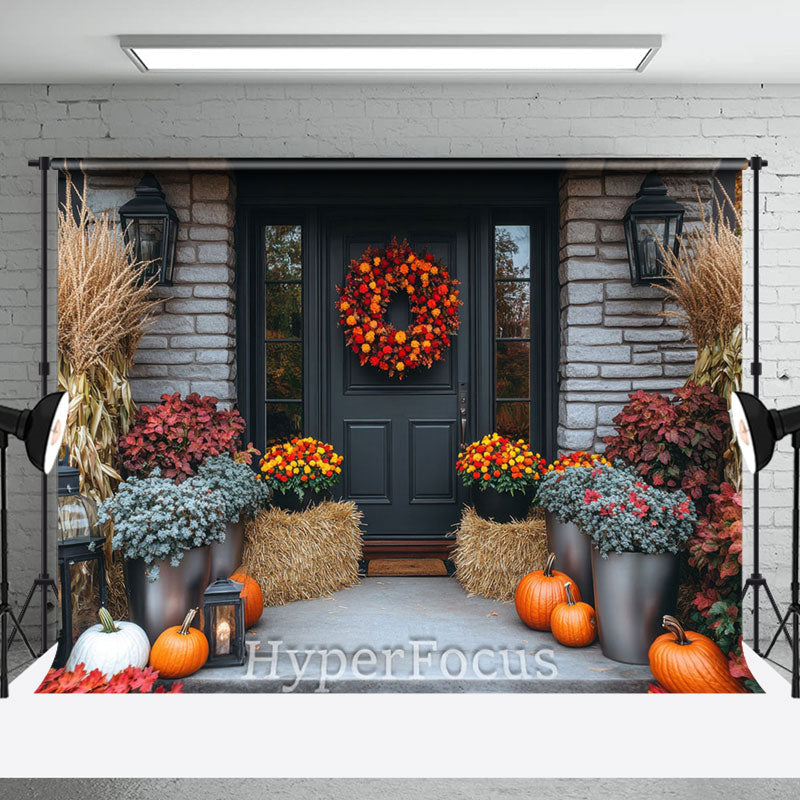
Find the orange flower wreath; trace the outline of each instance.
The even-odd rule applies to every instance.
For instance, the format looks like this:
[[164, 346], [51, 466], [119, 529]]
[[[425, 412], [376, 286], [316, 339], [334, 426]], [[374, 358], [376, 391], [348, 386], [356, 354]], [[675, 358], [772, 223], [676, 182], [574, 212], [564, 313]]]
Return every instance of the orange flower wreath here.
[[[358, 261], [352, 259], [344, 287], [338, 287], [339, 299], [336, 304], [347, 345], [358, 355], [362, 366], [368, 364], [401, 379], [409, 371], [432, 366], [435, 361], [441, 360], [460, 324], [457, 312], [461, 302], [458, 298], [460, 282], [451, 277], [446, 267], [430, 253], [415, 253], [405, 240], [399, 245], [395, 237], [386, 248], [368, 248]], [[414, 323], [403, 332], [384, 320], [394, 292], [407, 291]]]

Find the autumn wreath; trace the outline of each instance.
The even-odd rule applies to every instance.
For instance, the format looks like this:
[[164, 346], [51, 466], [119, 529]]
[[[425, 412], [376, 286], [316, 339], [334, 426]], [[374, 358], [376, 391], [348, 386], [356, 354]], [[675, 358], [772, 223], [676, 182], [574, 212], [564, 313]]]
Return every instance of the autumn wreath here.
[[[386, 248], [368, 248], [359, 259], [351, 261], [344, 287], [338, 287], [339, 297], [337, 306], [347, 345], [358, 355], [362, 366], [368, 364], [401, 379], [409, 371], [431, 366], [442, 358], [460, 324], [457, 312], [461, 302], [458, 298], [460, 282], [451, 277], [446, 267], [432, 254], [424, 252], [417, 254], [405, 240], [399, 245], [395, 237]], [[394, 292], [407, 291], [413, 323], [405, 330], [398, 330], [384, 319]]]

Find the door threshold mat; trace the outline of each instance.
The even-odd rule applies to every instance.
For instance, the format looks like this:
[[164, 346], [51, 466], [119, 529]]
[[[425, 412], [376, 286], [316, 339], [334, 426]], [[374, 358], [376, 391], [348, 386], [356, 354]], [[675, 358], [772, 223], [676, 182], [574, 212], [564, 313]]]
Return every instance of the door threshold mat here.
[[370, 559], [367, 563], [366, 577], [387, 577], [391, 576], [404, 577], [423, 576], [427, 577], [438, 576], [445, 576], [449, 574], [446, 564], [442, 559], [429, 559]]

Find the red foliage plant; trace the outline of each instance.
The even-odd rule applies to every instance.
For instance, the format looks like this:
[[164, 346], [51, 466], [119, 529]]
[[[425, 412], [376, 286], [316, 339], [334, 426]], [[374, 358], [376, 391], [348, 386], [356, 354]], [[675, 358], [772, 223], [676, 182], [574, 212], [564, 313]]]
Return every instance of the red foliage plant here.
[[80, 662], [72, 673], [63, 669], [50, 669], [35, 693], [105, 693], [114, 694], [137, 693], [170, 693], [177, 694], [183, 692], [183, 683], [173, 683], [168, 691], [163, 685], [155, 687], [159, 672], [151, 667], [142, 669], [129, 667], [113, 676], [107, 680], [102, 672], [96, 669], [87, 673], [84, 664]]
[[241, 449], [241, 437], [246, 424], [237, 410], [217, 410], [217, 398], [208, 396], [200, 397], [197, 393], [189, 394], [183, 399], [176, 393], [171, 395], [163, 394], [161, 403], [152, 407], [145, 405], [138, 409], [133, 425], [127, 434], [119, 438], [118, 449], [122, 466], [133, 474], [150, 474], [156, 467], [160, 468], [162, 476], [181, 482], [195, 473], [198, 466], [208, 457], [229, 453], [235, 457]]
[[706, 517], [700, 519], [696, 528], [695, 536], [690, 543], [690, 564], [699, 570], [707, 572], [712, 577], [715, 584], [721, 586], [740, 574], [742, 554], [742, 498], [729, 483], [723, 483], [720, 492], [711, 495]]
[[689, 383], [673, 390], [672, 397], [640, 390], [629, 396], [629, 402], [614, 419], [618, 433], [604, 439], [606, 445], [605, 456], [610, 460], [621, 458], [635, 467], [650, 484], [671, 490], [682, 489], [695, 501], [699, 511], [703, 511], [710, 493], [718, 491], [723, 478], [724, 462], [720, 455], [730, 437], [730, 426], [727, 409], [723, 400], [708, 387]]

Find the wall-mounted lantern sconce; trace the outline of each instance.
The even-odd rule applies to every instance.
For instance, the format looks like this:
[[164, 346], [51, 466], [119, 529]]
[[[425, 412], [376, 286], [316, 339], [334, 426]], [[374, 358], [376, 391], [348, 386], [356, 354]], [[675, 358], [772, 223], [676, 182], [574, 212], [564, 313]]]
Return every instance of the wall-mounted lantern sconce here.
[[651, 172], [644, 179], [634, 202], [629, 206], [623, 221], [632, 286], [665, 283], [663, 256], [659, 243], [667, 250], [677, 255], [685, 210], [681, 205], [668, 196], [666, 188], [657, 172]]
[[145, 173], [136, 189], [136, 196], [119, 208], [119, 215], [124, 234], [126, 244], [133, 243], [133, 258], [135, 262], [150, 262], [143, 273], [143, 280], [149, 280], [156, 276], [158, 285], [172, 285], [177, 240], [178, 218], [174, 209], [167, 204], [161, 185], [152, 173]]

